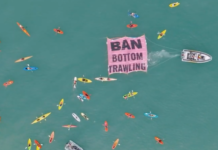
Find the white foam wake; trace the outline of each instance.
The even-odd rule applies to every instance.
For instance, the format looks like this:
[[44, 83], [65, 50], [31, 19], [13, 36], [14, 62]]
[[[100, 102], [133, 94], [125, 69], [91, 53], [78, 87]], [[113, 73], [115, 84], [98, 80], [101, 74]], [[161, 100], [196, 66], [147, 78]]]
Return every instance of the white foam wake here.
[[163, 60], [174, 58], [179, 56], [179, 54], [172, 54], [164, 50], [160, 50], [162, 51], [150, 52], [148, 55], [148, 65], [151, 66], [155, 65], [159, 62]]

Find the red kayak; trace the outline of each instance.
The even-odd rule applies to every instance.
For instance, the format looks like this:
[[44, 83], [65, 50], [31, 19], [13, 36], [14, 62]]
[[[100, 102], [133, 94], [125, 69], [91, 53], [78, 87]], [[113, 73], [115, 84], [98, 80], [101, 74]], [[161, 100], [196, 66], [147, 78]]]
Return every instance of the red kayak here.
[[42, 146], [41, 145], [37, 140], [34, 140], [34, 143], [41, 149]]
[[83, 95], [89, 100], [90, 100], [90, 95], [84, 91], [82, 91]]
[[165, 144], [163, 142], [160, 138], [156, 137], [155, 136], [155, 140], [160, 144]]
[[125, 113], [126, 116], [130, 118], [135, 118], [135, 116], [129, 113]]
[[130, 28], [135, 28], [139, 25], [135, 24], [128, 24], [127, 27]]
[[54, 29], [54, 33], [55, 32], [59, 34], [63, 34], [63, 31], [59, 29]]

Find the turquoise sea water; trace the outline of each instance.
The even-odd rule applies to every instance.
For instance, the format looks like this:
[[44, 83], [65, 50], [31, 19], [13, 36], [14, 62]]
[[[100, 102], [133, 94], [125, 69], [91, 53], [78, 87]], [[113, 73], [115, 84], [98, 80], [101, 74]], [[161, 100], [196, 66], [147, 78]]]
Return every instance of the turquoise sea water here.
[[[188, 0], [180, 1], [180, 6], [173, 8], [169, 8], [170, 0], [145, 1], [141, 0], [134, 1], [126, 0], [114, 1], [116, 0], [106, 1], [97, 0], [89, 1], [67, 0], [63, 1], [27, 0], [10, 0], [1, 2], [0, 9], [1, 24], [0, 35], [0, 65], [0, 84], [12, 79], [15, 83], [7, 87], [1, 86], [0, 123], [0, 135], [1, 149], [9, 150], [15, 148], [21, 150], [26, 147], [28, 138], [35, 139], [44, 144], [41, 150], [64, 149], [65, 143], [71, 139], [85, 150], [111, 149], [113, 142], [119, 137], [121, 146], [117, 146], [117, 150], [128, 150], [135, 149], [158, 150], [209, 149], [214, 150], [218, 147], [216, 142], [217, 122], [216, 118], [217, 102], [217, 57], [216, 26], [218, 22], [216, 18], [217, 2], [210, 0], [206, 1]], [[93, 79], [99, 76], [107, 76], [107, 56], [106, 37], [139, 36], [144, 34], [147, 39], [148, 52], [150, 59], [147, 73], [115, 74], [110, 77], [119, 79], [115, 82], [98, 82]], [[213, 61], [205, 64], [194, 64], [181, 62], [180, 53], [182, 49], [191, 49], [203, 51], [213, 56]], [[73, 90], [73, 80], [75, 76], [80, 77], [84, 75], [94, 82], [90, 84], [85, 84], [78, 82], [77, 89]], [[91, 100], [82, 103], [77, 99], [76, 95], [80, 94], [83, 90], [91, 94]], [[40, 116], [48, 112], [52, 112], [45, 122], [30, 125], [36, 116]], [[82, 111], [90, 118], [89, 122], [84, 119], [79, 123], [70, 115], [73, 113], [80, 114]], [[122, 96], [132, 90], [137, 91], [139, 95], [125, 101]], [[22, 70], [27, 63], [40, 69], [32, 73]], [[157, 114], [159, 118], [151, 120], [142, 114], [150, 111]], [[30, 38], [20, 30], [16, 23], [17, 21], [27, 29], [31, 36]], [[140, 18], [134, 19], [127, 16], [128, 9], [139, 14]], [[157, 40], [157, 32], [167, 29], [166, 36], [160, 40]], [[34, 57], [26, 61], [18, 63], [13, 62], [18, 59], [30, 55]], [[66, 103], [59, 112], [56, 106], [63, 97]], [[64, 35], [56, 35], [52, 29], [60, 27], [64, 31]], [[125, 27], [131, 21], [139, 25], [132, 30]], [[50, 145], [48, 135], [55, 131], [55, 141]], [[78, 127], [69, 131], [61, 125], [72, 124]], [[102, 125], [106, 119], [109, 124], [109, 130], [106, 134]], [[124, 112], [129, 112], [135, 115], [136, 119], [130, 119], [125, 116]], [[156, 144], [155, 135], [163, 139], [164, 145]]]

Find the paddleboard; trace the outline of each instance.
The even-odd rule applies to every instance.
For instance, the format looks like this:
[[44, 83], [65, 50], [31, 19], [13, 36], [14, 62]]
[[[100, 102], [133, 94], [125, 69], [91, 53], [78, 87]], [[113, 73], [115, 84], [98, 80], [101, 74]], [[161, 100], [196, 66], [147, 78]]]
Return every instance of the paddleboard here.
[[119, 142], [119, 139], [116, 139], [112, 146], [112, 149], [115, 149]]
[[176, 3], [172, 3], [168, 6], [172, 8], [175, 7], [179, 6], [181, 4], [178, 2], [174, 2]]
[[133, 17], [134, 18], [139, 18], [139, 14], [138, 16], [135, 12], [134, 15], [130, 15], [133, 13], [128, 12], [128, 15]]
[[64, 99], [60, 99], [62, 100], [60, 101], [58, 106], [58, 110], [62, 110], [60, 109], [62, 108], [64, 103]]
[[163, 142], [160, 138], [156, 137], [155, 136], [155, 140], [160, 144], [165, 144]]
[[27, 69], [28, 67], [24, 67], [26, 68], [22, 68], [26, 71], [34, 71], [38, 69], [37, 67], [29, 67], [30, 69], [29, 70]]
[[86, 99], [90, 100], [90, 98], [89, 94], [84, 91], [82, 91], [83, 95], [87, 98]]
[[106, 120], [104, 123], [105, 130], [107, 133], [108, 129], [108, 124]]
[[72, 125], [64, 125], [61, 127], [68, 128], [73, 128], [78, 126]]
[[135, 24], [131, 24], [133, 25], [131, 27], [129, 23], [127, 26], [129, 28], [135, 28], [139, 25]]
[[79, 95], [82, 99], [87, 100], [85, 96], [83, 94], [79, 94]]
[[129, 93], [124, 95], [123, 98], [126, 98], [124, 99], [132, 97], [138, 94], [138, 92], [131, 92]]
[[76, 97], [82, 102], [85, 101], [79, 96]]
[[72, 115], [75, 119], [76, 121], [80, 122], [81, 121], [79, 117], [74, 113], [72, 113]]
[[27, 57], [21, 58], [15, 61], [15, 63], [24, 61], [33, 57], [34, 56], [29, 56]]
[[96, 78], [95, 79], [95, 80], [100, 81], [113, 81], [118, 80], [114, 78], [102, 77], [98, 77]]
[[167, 30], [164, 30], [159, 34], [157, 39], [161, 39], [164, 35], [165, 36]]
[[31, 143], [31, 139], [28, 139], [28, 141], [27, 146], [28, 150], [31, 150], [31, 145], [32, 147]]
[[10, 80], [6, 82], [2, 85], [6, 87], [14, 83], [12, 82], [14, 81]]
[[154, 114], [150, 113], [144, 113], [145, 116], [152, 118], [158, 118], [158, 116]]
[[89, 118], [83, 113], [81, 113], [81, 116], [87, 120], [89, 120]]
[[42, 147], [40, 143], [36, 140], [34, 140], [34, 142], [36, 145], [37, 146], [41, 149]]
[[53, 143], [52, 142], [54, 138], [54, 131], [53, 131], [50, 136], [49, 139], [49, 143]]
[[50, 112], [48, 113], [43, 115], [38, 118], [31, 123], [32, 124], [33, 124], [37, 123], [46, 118], [52, 113]]
[[135, 116], [130, 113], [125, 113], [126, 116], [130, 118], [135, 118]]
[[29, 36], [31, 35], [27, 32], [27, 31], [22, 25], [17, 22], [17, 24], [22, 31]]
[[91, 83], [92, 81], [90, 79], [84, 78], [78, 78], [78, 81], [85, 83]]
[[54, 29], [54, 33], [55, 32], [59, 34], [63, 34], [63, 31], [59, 29], [60, 32], [58, 32], [58, 29]]

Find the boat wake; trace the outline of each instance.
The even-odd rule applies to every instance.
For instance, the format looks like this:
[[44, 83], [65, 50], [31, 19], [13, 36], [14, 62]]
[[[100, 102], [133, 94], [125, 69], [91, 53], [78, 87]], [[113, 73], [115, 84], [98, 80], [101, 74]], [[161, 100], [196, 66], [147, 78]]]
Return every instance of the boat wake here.
[[164, 61], [164, 62], [168, 60], [179, 56], [179, 54], [175, 54], [175, 53], [173, 54], [169, 52], [168, 52], [165, 50], [160, 50], [162, 51], [150, 52], [148, 55], [148, 66], [153, 66], [158, 64], [159, 62]]

